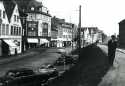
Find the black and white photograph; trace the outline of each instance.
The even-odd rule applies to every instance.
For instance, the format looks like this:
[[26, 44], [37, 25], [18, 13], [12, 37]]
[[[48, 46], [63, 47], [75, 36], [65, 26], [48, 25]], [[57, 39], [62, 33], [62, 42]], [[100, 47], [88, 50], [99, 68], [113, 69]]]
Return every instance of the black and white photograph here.
[[125, 5], [125, 0], [0, 0], [0, 86], [125, 86], [125, 11], [124, 13]]

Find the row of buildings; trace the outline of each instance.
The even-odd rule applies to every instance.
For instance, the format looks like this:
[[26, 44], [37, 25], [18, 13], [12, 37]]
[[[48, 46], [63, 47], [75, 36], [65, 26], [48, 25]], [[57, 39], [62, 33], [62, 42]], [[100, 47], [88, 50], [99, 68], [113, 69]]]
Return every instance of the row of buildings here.
[[99, 42], [100, 43], [104, 43], [106, 38], [107, 38], [106, 34], [104, 34], [104, 32], [97, 27], [82, 27], [81, 30], [81, 43], [83, 46], [87, 44], [87, 45], [91, 43]]
[[67, 46], [71, 45], [72, 40], [75, 35], [72, 35], [76, 33], [77, 26], [74, 24], [66, 22], [65, 19], [61, 19], [59, 18], [53, 17], [50, 15], [48, 10], [47, 7], [43, 6], [42, 3], [32, 0], [27, 4], [26, 8], [20, 8], [16, 1], [14, 0], [1, 0], [0, 3], [0, 43], [0, 56], [11, 54], [21, 53], [22, 52], [30, 48], [33, 48], [43, 46], [50, 47], [48, 46], [56, 47], [60, 47]]
[[[0, 0], [0, 43], [0, 56], [8, 55], [11, 54], [15, 54], [20, 53], [30, 48], [43, 47], [58, 47], [75, 46], [74, 44], [76, 43], [78, 35], [77, 26], [77, 25], [65, 21], [65, 19], [61, 19], [54, 16], [55, 17], [52, 17], [47, 8], [48, 7], [43, 6], [43, 4], [34, 0], [30, 0], [26, 5], [22, 4], [21, 5], [16, 2], [16, 0]], [[91, 43], [97, 40], [102, 40], [101, 37], [103, 32], [101, 31], [96, 27], [83, 27], [85, 28], [81, 28], [81, 41], [82, 43], [86, 42], [90, 42]], [[21, 3], [25, 2], [24, 1], [25, 0], [20, 0], [23, 2], [19, 2]]]

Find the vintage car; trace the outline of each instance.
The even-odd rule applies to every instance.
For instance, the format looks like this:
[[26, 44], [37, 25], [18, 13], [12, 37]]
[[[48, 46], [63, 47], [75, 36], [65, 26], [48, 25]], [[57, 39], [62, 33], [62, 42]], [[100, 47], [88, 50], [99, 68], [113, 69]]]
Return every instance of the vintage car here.
[[42, 83], [46, 83], [48, 81], [49, 77], [47, 74], [35, 74], [35, 72], [32, 72], [34, 71], [28, 68], [20, 68], [18, 69], [14, 69], [8, 70], [4, 76], [2, 77], [0, 77], [0, 86], [41, 86]]
[[68, 55], [62, 55], [55, 61], [54, 65], [62, 65], [75, 64], [77, 62], [77, 58], [72, 57], [74, 56]]
[[48, 74], [50, 78], [57, 77], [59, 73], [56, 68], [52, 65], [50, 64], [46, 64], [48, 65], [43, 65], [39, 68], [39, 72], [43, 74]]

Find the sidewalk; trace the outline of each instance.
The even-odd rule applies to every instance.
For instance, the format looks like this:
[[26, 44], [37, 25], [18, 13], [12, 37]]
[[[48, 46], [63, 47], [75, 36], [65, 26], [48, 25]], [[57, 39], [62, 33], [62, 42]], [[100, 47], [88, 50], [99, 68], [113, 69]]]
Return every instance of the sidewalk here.
[[125, 49], [123, 49], [117, 48], [117, 51], [119, 51], [125, 54]]
[[116, 56], [114, 62], [114, 68], [110, 68], [106, 75], [102, 78], [102, 80], [98, 86], [125, 86], [125, 50], [123, 49], [117, 49]]

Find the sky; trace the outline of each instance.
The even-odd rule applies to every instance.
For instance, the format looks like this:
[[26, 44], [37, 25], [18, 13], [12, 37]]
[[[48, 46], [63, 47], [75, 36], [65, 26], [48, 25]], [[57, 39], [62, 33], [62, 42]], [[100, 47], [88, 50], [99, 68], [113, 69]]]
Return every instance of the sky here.
[[82, 20], [81, 25], [83, 27], [98, 27], [101, 31], [102, 29], [104, 33], [108, 35], [117, 34], [119, 33], [119, 25], [118, 23], [124, 19], [125, 19], [125, 0], [38, 0], [36, 0], [41, 2], [42, 1], [43, 5], [47, 7], [49, 11], [52, 16], [57, 16], [55, 17], [61, 18], [66, 20], [66, 22], [70, 22], [74, 23], [78, 25], [79, 21], [79, 8], [80, 4], [82, 6], [81, 11], [82, 11], [81, 14], [82, 18], [80, 19]]

